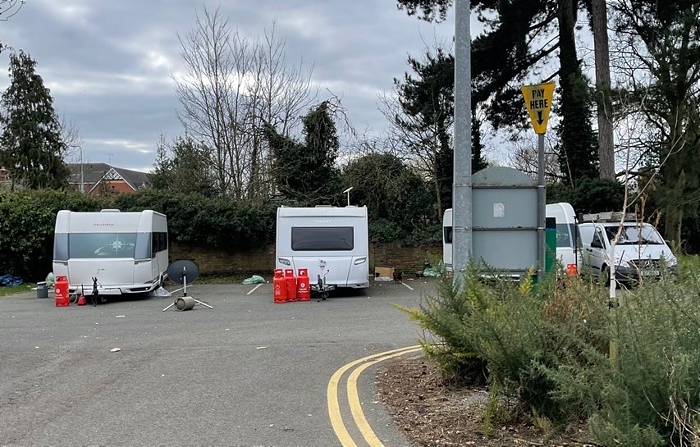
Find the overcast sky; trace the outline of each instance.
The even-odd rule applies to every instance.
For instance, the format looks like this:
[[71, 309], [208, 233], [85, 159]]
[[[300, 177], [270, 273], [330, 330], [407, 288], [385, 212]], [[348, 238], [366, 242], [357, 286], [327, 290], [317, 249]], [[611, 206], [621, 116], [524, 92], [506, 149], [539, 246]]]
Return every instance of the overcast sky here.
[[[150, 170], [155, 160], [155, 149], [162, 133], [170, 140], [183, 132], [176, 113], [179, 106], [171, 75], [182, 69], [178, 33], [183, 36], [195, 27], [197, 12], [219, 8], [221, 15], [228, 18], [231, 27], [252, 39], [260, 37], [275, 24], [277, 36], [286, 41], [286, 59], [297, 64], [301, 58], [313, 65], [313, 81], [342, 99], [352, 124], [358, 131], [382, 132], [387, 124], [378, 109], [378, 95], [393, 92], [393, 78], [400, 78], [408, 70], [407, 55], [418, 57], [437, 43], [450, 48], [455, 25], [451, 16], [442, 24], [428, 24], [397, 9], [394, 0], [235, 0], [221, 3], [213, 1], [194, 2], [181, 0], [28, 0], [17, 14], [0, 23], [0, 42], [17, 50], [23, 50], [37, 62], [37, 71], [51, 91], [57, 113], [76, 127], [82, 137], [83, 161], [110, 163], [115, 166], [141, 170]], [[0, 76], [0, 87], [4, 90], [9, 82], [7, 71], [9, 58], [7, 50], [0, 58], [5, 75]]]

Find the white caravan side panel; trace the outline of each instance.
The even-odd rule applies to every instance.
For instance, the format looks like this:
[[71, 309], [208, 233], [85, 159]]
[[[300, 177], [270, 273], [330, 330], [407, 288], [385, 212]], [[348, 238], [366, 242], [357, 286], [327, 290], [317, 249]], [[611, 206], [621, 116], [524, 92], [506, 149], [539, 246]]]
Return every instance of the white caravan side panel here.
[[320, 276], [326, 285], [337, 287], [364, 288], [369, 287], [369, 245], [367, 211], [366, 207], [349, 206], [345, 207], [279, 207], [277, 213], [276, 246], [276, 268], [286, 269], [293, 268], [296, 275], [299, 268], [307, 268], [311, 284], [317, 284]]
[[563, 202], [546, 205], [546, 217], [550, 218], [554, 217], [556, 221], [556, 230], [557, 242], [556, 253], [557, 259], [563, 269], [567, 269], [569, 265], [576, 265], [576, 271], [580, 270], [580, 264], [579, 260], [581, 255], [580, 238], [578, 231], [574, 209], [569, 203]]
[[452, 227], [453, 223], [452, 218], [452, 209], [450, 208], [445, 210], [443, 215], [442, 232], [443, 254], [443, 262], [447, 271], [452, 271], [452, 242], [453, 234]]

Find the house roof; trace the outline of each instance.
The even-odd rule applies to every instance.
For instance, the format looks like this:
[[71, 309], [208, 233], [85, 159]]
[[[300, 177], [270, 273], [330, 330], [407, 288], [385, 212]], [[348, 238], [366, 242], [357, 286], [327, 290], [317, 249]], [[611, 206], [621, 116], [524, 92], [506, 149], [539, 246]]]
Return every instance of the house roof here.
[[[118, 179], [124, 180], [128, 184], [135, 190], [150, 184], [148, 173], [111, 166], [105, 163], [84, 163], [82, 166], [82, 180], [84, 184], [89, 184], [94, 185], [98, 183], [103, 179], [113, 180]], [[81, 184], [81, 164], [67, 164], [71, 173], [69, 183], [74, 184]]]

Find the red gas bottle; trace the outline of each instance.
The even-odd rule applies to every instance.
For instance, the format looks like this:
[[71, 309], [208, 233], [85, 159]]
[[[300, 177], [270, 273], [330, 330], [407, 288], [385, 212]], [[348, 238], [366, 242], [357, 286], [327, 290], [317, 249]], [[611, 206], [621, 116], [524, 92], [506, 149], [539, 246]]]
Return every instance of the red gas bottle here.
[[297, 301], [296, 291], [297, 287], [296, 280], [298, 279], [294, 275], [294, 269], [285, 269], [285, 276], [287, 287], [287, 301]]
[[298, 300], [303, 301], [310, 301], [310, 281], [308, 275], [308, 269], [304, 268], [298, 269], [297, 284], [297, 296]]
[[69, 299], [69, 284], [66, 276], [57, 276], [55, 283], [55, 305], [58, 307], [62, 307], [69, 306], [70, 302]]
[[287, 289], [286, 278], [284, 278], [282, 269], [275, 269], [274, 273], [273, 284], [273, 297], [275, 303], [282, 303], [286, 302], [287, 298]]

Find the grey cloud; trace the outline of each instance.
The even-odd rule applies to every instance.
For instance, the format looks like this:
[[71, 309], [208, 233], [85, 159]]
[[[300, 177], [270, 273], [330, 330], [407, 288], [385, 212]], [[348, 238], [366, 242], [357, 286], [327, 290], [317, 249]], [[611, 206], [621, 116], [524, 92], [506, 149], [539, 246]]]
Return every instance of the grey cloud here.
[[[28, 52], [37, 62], [37, 70], [52, 91], [57, 110], [78, 128], [84, 141], [83, 153], [91, 162], [111, 162], [118, 166], [141, 169], [152, 165], [155, 159], [155, 147], [162, 132], [173, 138], [182, 131], [176, 115], [178, 104], [170, 74], [181, 66], [177, 34], [186, 35], [195, 25], [197, 12], [201, 13], [203, 4], [213, 13], [220, 4], [208, 1], [197, 4], [183, 0], [113, 1], [79, 0], [34, 0], [27, 2], [20, 13], [6, 22], [0, 22], [3, 43]], [[361, 132], [368, 128], [381, 131], [385, 127], [384, 117], [377, 111], [378, 95], [393, 90], [393, 78], [400, 78], [408, 68], [406, 61], [408, 55], [420, 57], [435, 40], [448, 43], [453, 29], [449, 23], [435, 26], [408, 17], [389, 0], [336, 1], [332, 0], [238, 0], [221, 4], [219, 13], [229, 18], [229, 25], [250, 39], [261, 38], [266, 30], [271, 31], [274, 23], [277, 37], [286, 40], [286, 60], [295, 65], [303, 58], [308, 67], [314, 65], [314, 81], [341, 97], [354, 126]], [[5, 88], [8, 79], [2, 78], [0, 87]], [[123, 147], [105, 142], [124, 142]], [[0, 62], [7, 63], [7, 55], [2, 55]]]

